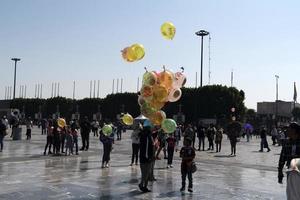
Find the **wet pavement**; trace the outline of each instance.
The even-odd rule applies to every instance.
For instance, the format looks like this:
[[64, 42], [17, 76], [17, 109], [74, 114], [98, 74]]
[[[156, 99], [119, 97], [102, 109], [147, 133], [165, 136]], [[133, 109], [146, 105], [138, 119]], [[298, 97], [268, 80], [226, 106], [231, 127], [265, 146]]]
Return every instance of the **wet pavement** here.
[[180, 165], [179, 154], [175, 153], [173, 169], [166, 169], [166, 160], [160, 160], [156, 162], [155, 170], [156, 182], [150, 184], [151, 193], [142, 194], [137, 188], [140, 178], [139, 166], [129, 166], [131, 157], [131, 147], [130, 132], [124, 133], [122, 141], [116, 141], [111, 156], [111, 168], [101, 169], [102, 146], [97, 138], [91, 135], [90, 150], [77, 155], [55, 157], [51, 156], [43, 156], [43, 151], [46, 140], [46, 135], [40, 135], [40, 129], [34, 128], [31, 142], [24, 140], [18, 141], [12, 141], [9, 137], [5, 137], [4, 150], [0, 155], [0, 199], [15, 200], [57, 199], [61, 200], [70, 199], [209, 199], [237, 199], [241, 200], [266, 199], [286, 200], [285, 190], [286, 184], [281, 185], [277, 183], [277, 169], [280, 147], [271, 146], [272, 152], [258, 153], [260, 140], [253, 138], [249, 144], [243, 139], [237, 144], [237, 157], [230, 157], [230, 148], [229, 141], [224, 136], [221, 153], [217, 153], [210, 151], [197, 151], [196, 160], [198, 171], [193, 174], [194, 190], [192, 194], [186, 192], [182, 194], [179, 190], [181, 186]]

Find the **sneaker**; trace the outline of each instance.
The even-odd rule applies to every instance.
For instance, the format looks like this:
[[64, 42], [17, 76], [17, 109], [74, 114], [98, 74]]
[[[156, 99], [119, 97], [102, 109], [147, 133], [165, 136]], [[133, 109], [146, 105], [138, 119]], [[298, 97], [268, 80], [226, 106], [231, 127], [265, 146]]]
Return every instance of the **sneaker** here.
[[135, 163], [135, 165], [138, 165], [138, 163]]
[[263, 152], [263, 150], [259, 150], [259, 152]]
[[105, 168], [104, 164], [103, 166], [102, 164], [101, 168]]
[[133, 166], [133, 163], [131, 163], [130, 166]]
[[170, 165], [170, 168], [173, 168], [173, 165]]
[[77, 153], [76, 151], [76, 155], [79, 155], [78, 151]]
[[185, 187], [181, 187], [180, 190], [181, 192], [185, 191]]
[[269, 148], [267, 152], [270, 152], [272, 150], [270, 149]]
[[108, 163], [104, 166], [107, 168], [109, 168], [109, 164]]
[[171, 167], [168, 165], [167, 165], [166, 169], [167, 167], [167, 169]]
[[[43, 155], [46, 156], [46, 152], [44, 152]], [[1, 149], [0, 151], [1, 153]]]
[[144, 188], [144, 192], [150, 192], [152, 191], [147, 188]]
[[188, 192], [192, 193], [193, 191], [193, 189], [192, 188], [188, 188]]

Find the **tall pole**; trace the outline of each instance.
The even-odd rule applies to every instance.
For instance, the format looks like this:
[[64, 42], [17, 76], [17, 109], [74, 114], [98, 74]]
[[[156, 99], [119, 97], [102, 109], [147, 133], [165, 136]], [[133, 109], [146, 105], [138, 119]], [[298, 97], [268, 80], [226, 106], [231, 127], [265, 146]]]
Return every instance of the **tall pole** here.
[[19, 89], [19, 98], [21, 98], [21, 88], [22, 86], [20, 84]]
[[41, 85], [40, 98], [42, 98], [42, 89], [43, 85], [41, 83]]
[[15, 99], [16, 85], [16, 74], [17, 62], [21, 60], [20, 58], [12, 58], [11, 61], [12, 59], [15, 63], [14, 74], [14, 86], [13, 95], [13, 99]]
[[92, 98], [92, 79], [90, 82], [90, 98]]
[[40, 84], [38, 83], [37, 96], [38, 99], [40, 96]]
[[234, 77], [233, 71], [232, 69], [231, 74], [231, 87], [233, 87], [233, 77], [234, 79], [233, 75]]
[[201, 30], [195, 33], [197, 36], [201, 36], [201, 61], [200, 76], [200, 87], [202, 87], [203, 83], [203, 37], [209, 35], [209, 32], [208, 32], [204, 30]]
[[123, 78], [121, 78], [121, 89], [120, 90], [122, 94], [123, 84]]
[[93, 98], [97, 97], [96, 96], [96, 80], [94, 80], [94, 85]]
[[57, 85], [56, 81], [54, 84], [54, 97], [56, 97]]
[[209, 44], [208, 49], [209, 53], [208, 51], [209, 55], [209, 61], [208, 65], [209, 69], [208, 76], [208, 83], [210, 86], [211, 78], [211, 34], [209, 34]]
[[198, 76], [197, 71], [196, 73], [196, 77], [195, 88], [197, 88]]
[[277, 126], [278, 112], [278, 82], [279, 76], [277, 75], [275, 75], [276, 81], [276, 97], [275, 108], [276, 106], [275, 113], [275, 118], [276, 126]]
[[75, 81], [73, 81], [73, 101], [75, 98]]
[[51, 92], [51, 98], [53, 98], [54, 92], [53, 94], [54, 88], [54, 83], [52, 83]]
[[120, 92], [119, 91], [119, 77], [117, 80], [117, 84], [116, 93]]
[[59, 98], [60, 85], [60, 83], [58, 83], [58, 90], [57, 95]]
[[25, 85], [25, 90], [24, 95], [25, 99], [26, 97], [27, 85]]
[[114, 83], [115, 79], [113, 79], [112, 88], [112, 94], [114, 94]]
[[35, 99], [37, 95], [37, 84], [35, 84], [35, 97], [34, 95]]
[[98, 80], [97, 91], [97, 98], [99, 98], [100, 92], [100, 80]]
[[6, 100], [7, 88], [7, 86], [5, 86], [5, 93], [4, 100]]

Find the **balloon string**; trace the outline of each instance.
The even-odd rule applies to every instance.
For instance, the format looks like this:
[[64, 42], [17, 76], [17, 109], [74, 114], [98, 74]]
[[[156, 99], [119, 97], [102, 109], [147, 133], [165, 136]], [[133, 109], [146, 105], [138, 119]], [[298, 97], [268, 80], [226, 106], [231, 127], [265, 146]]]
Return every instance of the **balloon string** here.
[[148, 72], [147, 67], [144, 67], [145, 71]]
[[164, 64], [163, 66], [163, 70], [166, 71], [165, 66]]

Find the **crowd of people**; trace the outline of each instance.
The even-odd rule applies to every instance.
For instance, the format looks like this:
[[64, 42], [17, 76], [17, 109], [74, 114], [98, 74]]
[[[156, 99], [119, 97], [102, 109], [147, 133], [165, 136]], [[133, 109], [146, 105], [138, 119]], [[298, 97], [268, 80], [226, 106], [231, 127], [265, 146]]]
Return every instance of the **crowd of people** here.
[[[150, 192], [148, 185], [148, 181], [157, 181], [153, 174], [156, 160], [167, 159], [167, 163], [166, 168], [173, 168], [173, 161], [174, 153], [178, 153], [182, 160], [181, 164], [182, 186], [180, 191], [184, 191], [186, 187], [186, 176], [188, 179], [188, 191], [193, 193], [193, 180], [192, 175], [197, 169], [194, 159], [196, 155], [196, 151], [214, 151], [217, 153], [221, 152], [223, 136], [226, 134], [231, 146], [231, 154], [228, 156], [236, 156], [236, 144], [242, 137], [246, 137], [248, 143], [254, 135], [260, 135], [261, 140], [259, 152], [263, 152], [264, 148], [271, 152], [267, 139], [268, 132], [265, 126], [260, 127], [260, 130], [244, 128], [236, 122], [232, 122], [225, 128], [211, 124], [204, 126], [203, 124], [193, 125], [192, 123], [184, 125], [178, 125], [175, 131], [171, 134], [167, 134], [159, 127], [152, 126], [148, 120], [133, 123], [131, 136], [132, 144], [132, 154], [130, 166], [137, 165], [140, 163], [141, 175], [141, 181], [138, 186], [142, 192]], [[102, 133], [102, 124], [95, 120], [90, 122], [86, 116], [82, 121], [75, 120], [62, 127], [58, 123], [57, 119], [44, 119], [40, 121], [41, 134], [46, 136], [46, 144], [44, 150], [44, 155], [50, 154], [57, 155], [70, 155], [74, 154], [78, 155], [79, 151], [89, 151], [90, 132], [96, 137], [98, 137], [103, 146], [102, 168], [108, 168], [110, 163], [110, 156], [116, 136], [117, 140], [121, 140], [124, 127], [121, 122], [114, 123], [113, 128], [113, 132], [110, 136]], [[290, 167], [292, 159], [296, 158], [300, 158], [300, 126], [296, 123], [291, 123], [290, 126], [276, 128], [275, 125], [269, 132], [272, 139], [272, 145], [282, 146], [278, 167], [278, 182], [282, 183], [284, 177], [283, 172], [284, 166]], [[1, 119], [0, 128], [0, 153], [3, 149], [3, 138], [8, 134], [9, 122], [5, 116]], [[30, 118], [25, 120], [27, 141], [31, 139], [31, 131], [33, 124]], [[79, 150], [78, 143], [79, 133], [83, 144]], [[206, 141], [208, 141], [208, 149], [205, 148]], [[160, 156], [163, 152], [163, 157]]]

